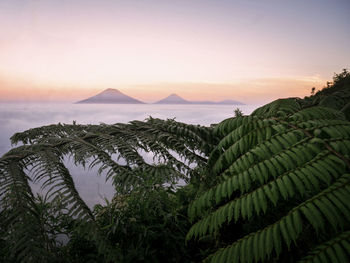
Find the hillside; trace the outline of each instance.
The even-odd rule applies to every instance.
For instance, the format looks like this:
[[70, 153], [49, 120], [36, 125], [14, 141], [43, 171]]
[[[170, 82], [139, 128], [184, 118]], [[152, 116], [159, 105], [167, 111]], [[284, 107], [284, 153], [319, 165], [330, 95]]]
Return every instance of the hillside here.
[[348, 120], [350, 120], [350, 72], [345, 69], [340, 73], [333, 76], [333, 82], [327, 82], [327, 86], [313, 94], [304, 98], [304, 103], [311, 106], [317, 105], [331, 108], [339, 110], [343, 112]]

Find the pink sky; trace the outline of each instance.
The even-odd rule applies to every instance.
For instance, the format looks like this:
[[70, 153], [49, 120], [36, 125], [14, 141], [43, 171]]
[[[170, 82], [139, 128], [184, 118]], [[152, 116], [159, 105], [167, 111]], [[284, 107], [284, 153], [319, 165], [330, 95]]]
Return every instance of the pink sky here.
[[26, 1], [1, 1], [0, 6], [0, 100], [54, 100], [73, 101], [82, 99], [108, 88], [116, 88], [127, 94], [148, 102], [157, 100], [172, 93], [176, 93], [188, 99], [234, 99], [247, 102], [267, 101], [281, 97], [308, 95], [312, 87], [321, 88], [332, 77], [333, 73], [349, 66], [350, 56], [350, 39], [346, 26], [350, 21], [345, 11], [350, 5], [345, 1], [290, 1], [269, 1], [265, 6], [255, 0], [248, 4], [244, 1], [147, 1], [107, 1]]

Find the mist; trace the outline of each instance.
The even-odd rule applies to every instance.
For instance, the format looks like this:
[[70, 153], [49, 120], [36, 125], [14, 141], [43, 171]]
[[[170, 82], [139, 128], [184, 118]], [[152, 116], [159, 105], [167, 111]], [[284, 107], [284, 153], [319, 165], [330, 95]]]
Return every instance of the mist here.
[[[143, 120], [151, 116], [154, 118], [169, 119], [175, 118], [178, 121], [193, 124], [208, 125], [219, 122], [234, 115], [234, 109], [239, 108], [245, 114], [249, 114], [260, 105], [242, 105], [238, 106], [216, 105], [152, 105], [148, 104], [144, 105], [118, 104], [95, 104], [45, 103], [0, 103], [0, 125], [1, 129], [0, 140], [0, 155], [2, 155], [12, 148], [10, 138], [14, 133], [24, 131], [28, 129], [51, 124], [64, 123], [71, 124], [74, 120], [78, 124], [95, 124], [104, 123], [108, 124], [119, 123], [125, 123], [134, 120]], [[90, 170], [85, 169], [81, 166], [75, 166], [72, 161], [67, 161], [66, 165], [69, 169], [72, 175], [78, 191], [83, 199], [91, 207], [95, 204], [103, 202], [105, 198], [110, 199], [114, 193], [114, 189], [111, 181], [106, 182], [104, 176], [97, 176], [97, 169]], [[39, 191], [39, 186], [34, 186], [35, 191]]]

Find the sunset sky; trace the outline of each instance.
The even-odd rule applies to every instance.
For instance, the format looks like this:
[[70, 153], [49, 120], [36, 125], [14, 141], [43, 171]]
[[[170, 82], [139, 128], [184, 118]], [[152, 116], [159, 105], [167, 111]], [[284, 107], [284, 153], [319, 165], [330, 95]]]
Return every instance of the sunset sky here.
[[0, 101], [73, 101], [82, 99], [108, 88], [115, 88], [138, 99], [151, 102], [173, 93], [177, 93], [187, 99], [210, 100], [234, 99], [249, 103], [272, 100], [281, 97], [308, 95], [312, 87], [321, 88], [337, 72], [350, 67], [350, 0], [324, 0], [274, 0], [239, 1], [211, 0], [126, 0], [122, 1], [110, 0], [89, 1], [85, 0], [0, 0]]

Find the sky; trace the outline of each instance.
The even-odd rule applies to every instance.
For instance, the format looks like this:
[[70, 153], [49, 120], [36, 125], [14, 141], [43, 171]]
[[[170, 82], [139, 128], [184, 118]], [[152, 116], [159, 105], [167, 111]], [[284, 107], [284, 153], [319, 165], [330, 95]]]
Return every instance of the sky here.
[[186, 99], [203, 100], [235, 99], [246, 103], [267, 102], [277, 98], [309, 95], [312, 87], [322, 88], [334, 74], [350, 66], [350, 34], [348, 28], [350, 24], [350, 1], [330, 0], [276, 0], [256, 1], [168, 0], [102, 0], [98, 1], [80, 0], [0, 0], [0, 101], [77, 101], [93, 95], [107, 88], [116, 88], [126, 94], [147, 102], [155, 101], [175, 92]]

